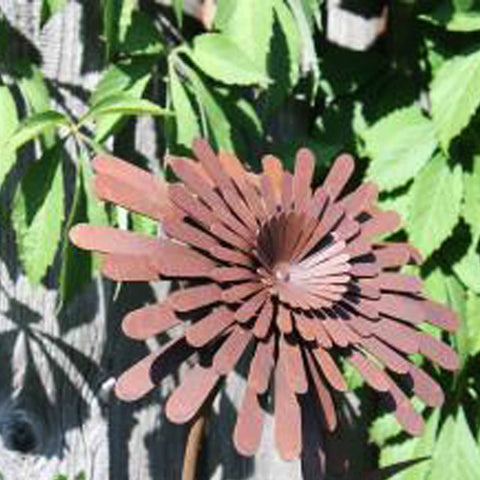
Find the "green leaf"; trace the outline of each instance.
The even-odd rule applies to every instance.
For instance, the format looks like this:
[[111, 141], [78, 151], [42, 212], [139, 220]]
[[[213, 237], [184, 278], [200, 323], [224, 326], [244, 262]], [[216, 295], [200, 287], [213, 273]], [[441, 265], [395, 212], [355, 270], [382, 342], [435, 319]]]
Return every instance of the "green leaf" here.
[[[50, 94], [46, 84], [42, 73], [40, 69], [33, 65], [29, 66], [29, 75], [22, 76], [17, 83], [28, 106], [28, 112], [31, 114], [44, 112], [50, 110], [51, 102]], [[48, 149], [53, 147], [56, 141], [55, 131], [48, 130], [42, 134], [43, 146]]]
[[409, 180], [414, 178], [431, 157], [436, 147], [435, 132], [431, 121], [424, 117], [417, 105], [397, 110], [384, 117], [362, 133], [365, 144], [365, 152], [371, 159], [367, 173], [367, 177], [374, 180], [382, 189], [391, 190], [404, 184]]
[[478, 480], [480, 477], [480, 452], [468, 425], [463, 409], [460, 408], [456, 418], [452, 416], [448, 417], [442, 428], [434, 455], [430, 478], [433, 480], [450, 480], [454, 479], [471, 480]]
[[171, 62], [169, 67], [170, 79], [170, 92], [175, 113], [176, 122], [177, 142], [178, 143], [187, 147], [187, 148], [191, 148], [193, 140], [200, 135], [200, 129], [198, 123], [197, 116], [184, 85], [175, 70], [173, 62]]
[[[163, 42], [161, 36], [154, 24], [152, 18], [143, 12], [139, 11], [132, 12], [131, 21], [125, 34], [122, 43], [118, 48], [122, 53], [129, 56], [159, 56], [164, 50]], [[132, 65], [134, 66], [139, 62], [136, 58]]]
[[132, 61], [121, 62], [111, 66], [103, 73], [101, 78], [92, 94], [90, 98], [89, 104], [94, 105], [98, 103], [102, 100], [113, 95], [126, 92], [134, 96], [143, 93], [145, 87], [151, 75], [151, 70], [153, 63], [151, 59], [144, 60], [136, 59]]
[[62, 163], [62, 145], [60, 144], [45, 152], [42, 158], [33, 163], [22, 180], [15, 194], [13, 205], [12, 222], [16, 236], [20, 259], [27, 276], [32, 283], [39, 283], [44, 276], [47, 269], [53, 262], [61, 236], [61, 228], [64, 217], [64, 193]]
[[49, 19], [63, 8], [66, 4], [68, 0], [42, 0], [41, 14], [40, 23], [41, 28], [47, 23]]
[[420, 15], [420, 18], [436, 25], [444, 27], [446, 30], [456, 32], [471, 32], [480, 30], [480, 13], [477, 11], [470, 11], [454, 10], [445, 2], [441, 2], [438, 6], [431, 14], [425, 15]]
[[268, 84], [269, 80], [265, 74], [241, 49], [226, 36], [221, 34], [205, 34], [195, 37], [194, 46], [191, 56], [194, 62], [208, 75], [217, 80], [226, 84], [249, 85], [254, 84], [258, 84], [264, 87]]
[[129, 30], [133, 21], [134, 11], [137, 5], [138, 1], [136, 0], [121, 0], [121, 2], [119, 18], [115, 19], [118, 23], [118, 44], [126, 43], [126, 37]]
[[105, 115], [117, 114], [126, 115], [172, 115], [172, 112], [165, 109], [148, 100], [136, 98], [126, 93], [109, 96], [103, 99], [93, 106], [82, 119], [82, 123], [88, 119], [92, 118], [99, 118]]
[[[7, 86], [0, 86], [0, 103], [2, 111], [0, 118], [0, 144], [4, 144], [7, 139], [10, 138], [15, 131], [18, 125], [18, 117], [15, 102], [11, 93]], [[15, 152], [3, 150], [0, 160], [0, 187], [6, 176], [17, 160]]]
[[80, 159], [81, 165], [80, 171], [86, 200], [86, 212], [88, 221], [96, 225], [108, 225], [108, 217], [105, 208], [105, 203], [98, 198], [94, 191], [94, 174], [87, 154], [84, 151]]
[[469, 342], [469, 354], [473, 356], [480, 352], [480, 296], [470, 291], [467, 292], [466, 313], [466, 321], [468, 330]]
[[[153, 58], [141, 59], [136, 57], [135, 61], [131, 61], [119, 63], [109, 68], [104, 74], [98, 84], [90, 99], [90, 105], [95, 105], [99, 103], [103, 100], [117, 94], [127, 94], [133, 97], [137, 98], [141, 97], [151, 77], [151, 71], [153, 64]], [[123, 114], [108, 114], [96, 120], [97, 127], [95, 133], [95, 139], [99, 142], [103, 141], [120, 126], [123, 118]]]
[[263, 0], [260, 2], [257, 0], [223, 0], [221, 3], [231, 4], [228, 8], [229, 12], [228, 16], [223, 15], [216, 17], [216, 24], [224, 35], [230, 42], [234, 43], [237, 47], [256, 66], [254, 67], [266, 77], [267, 57], [270, 47], [270, 40], [272, 36], [273, 26], [273, 8], [274, 0]]
[[470, 342], [468, 326], [466, 319], [466, 290], [457, 278], [453, 275], [447, 275], [444, 277], [447, 296], [447, 303], [456, 313], [461, 318], [460, 326], [454, 335], [455, 344], [456, 350], [460, 357], [462, 367], [463, 366], [469, 355]]
[[158, 222], [150, 218], [140, 214], [133, 212], [130, 213], [132, 229], [137, 232], [146, 234], [152, 236], [157, 236], [158, 232]]
[[477, 236], [471, 243], [465, 255], [453, 265], [454, 272], [465, 285], [476, 293], [480, 293], [480, 253], [478, 249], [479, 237]]
[[343, 375], [348, 387], [348, 389], [352, 391], [363, 386], [365, 382], [364, 383], [364, 379], [358, 370], [349, 363], [345, 361], [342, 366], [342, 371]]
[[432, 119], [443, 148], [447, 150], [450, 143], [467, 125], [480, 104], [480, 50], [472, 54], [464, 56], [457, 56], [445, 62], [439, 70], [432, 83], [431, 88]]
[[118, 34], [119, 30], [118, 21], [119, 20], [122, 7], [122, 0], [102, 0], [103, 24], [103, 35], [106, 47], [106, 58], [109, 62], [116, 51], [118, 40]]
[[406, 220], [408, 217], [410, 208], [411, 200], [411, 185], [407, 185], [386, 194], [385, 193], [381, 195], [379, 201], [379, 205], [382, 210], [394, 210], [400, 215], [402, 220], [401, 227], [405, 225]]
[[256, 112], [254, 107], [245, 98], [240, 98], [236, 101], [235, 106], [237, 110], [236, 115], [238, 112], [241, 116], [240, 123], [243, 126], [247, 126], [250, 134], [257, 138], [260, 141], [264, 134], [264, 130], [261, 122]]
[[182, 28], [183, 22], [184, 1], [185, 0], [173, 0], [173, 7], [176, 19], [178, 24], [180, 28]]
[[473, 168], [471, 172], [464, 172], [464, 202], [462, 210], [463, 217], [470, 227], [472, 232], [472, 236], [475, 241], [480, 235], [480, 156], [476, 155], [473, 159]]
[[464, 182], [464, 202], [462, 206], [462, 215], [469, 226], [471, 235], [468, 249], [463, 257], [453, 265], [453, 270], [464, 284], [476, 293], [480, 293], [480, 254], [479, 250], [480, 232], [480, 156], [473, 157], [473, 168], [471, 172], [464, 172], [463, 178]]
[[446, 282], [447, 276], [438, 265], [434, 269], [429, 272], [427, 277], [424, 280], [424, 285], [429, 297], [441, 303], [448, 303], [449, 296]]
[[462, 11], [464, 12], [469, 11], [473, 9], [478, 9], [476, 0], [450, 0], [449, 4], [450, 3], [454, 4], [452, 6], [455, 11]]
[[50, 110], [35, 114], [22, 121], [14, 133], [6, 142], [5, 148], [15, 150], [29, 141], [41, 134], [63, 126], [70, 125], [70, 121], [66, 115], [56, 111]]
[[[409, 439], [401, 443], [385, 447], [381, 450], [380, 459], [380, 466], [386, 466], [408, 460], [419, 459], [427, 457], [431, 457], [434, 451], [436, 440], [436, 434], [439, 423], [440, 413], [437, 409], [432, 414], [426, 423], [426, 427], [423, 433], [420, 437]], [[431, 459], [419, 463], [389, 478], [389, 480], [425, 480], [429, 478], [428, 474], [431, 468]]]
[[295, 18], [300, 32], [302, 56], [302, 70], [314, 73], [313, 74], [313, 79], [312, 98], [313, 98], [319, 85], [320, 76], [319, 61], [314, 42], [314, 27], [311, 16], [312, 12], [309, 5], [305, 4], [302, 0], [288, 0], [288, 2]]
[[275, 82], [266, 90], [262, 93], [259, 103], [259, 108], [260, 116], [264, 119], [265, 123], [269, 123], [269, 119], [273, 116], [278, 114], [278, 109], [285, 105], [288, 96], [292, 89], [298, 81], [299, 77], [300, 57], [300, 41], [299, 34], [296, 22], [290, 10], [282, 0], [275, 0], [275, 16], [273, 28], [273, 35], [271, 39], [271, 45], [267, 60], [267, 72], [270, 78], [275, 79]]
[[111, 61], [117, 53], [121, 43], [125, 41], [126, 33], [132, 21], [133, 12], [137, 4], [137, 0], [102, 0], [103, 26], [103, 38], [105, 42], [105, 51], [107, 61]]
[[298, 81], [301, 56], [301, 39], [299, 29], [294, 17], [291, 11], [282, 0], [275, 0], [275, 13], [286, 41], [288, 64], [289, 62], [289, 85], [294, 86]]
[[60, 274], [60, 308], [66, 305], [88, 284], [98, 263], [98, 258], [87, 251], [78, 248], [69, 241], [68, 232], [73, 225], [82, 222], [87, 222], [97, 225], [108, 225], [108, 219], [105, 209], [105, 204], [96, 197], [93, 190], [93, 173], [88, 156], [84, 148], [80, 148], [77, 175], [73, 202], [69, 216], [64, 229], [66, 233], [62, 251], [62, 264]]
[[[88, 221], [86, 203], [87, 203], [81, 171], [77, 171], [77, 179], [75, 187], [74, 197], [68, 220], [66, 225], [61, 258], [62, 263], [59, 278], [59, 303], [57, 308], [60, 312], [82, 290], [92, 277], [93, 267], [93, 255], [89, 252], [78, 248], [69, 240], [68, 233], [72, 226], [78, 223]], [[79, 166], [79, 170], [83, 167]]]
[[214, 95], [203, 82], [199, 75], [191, 68], [184, 65], [184, 67], [192, 89], [192, 93], [196, 96], [200, 110], [204, 113], [208, 121], [208, 124], [216, 141], [218, 147], [231, 152], [235, 151], [232, 139], [232, 134], [231, 123]]
[[376, 418], [369, 430], [369, 439], [375, 443], [380, 447], [384, 445], [391, 439], [398, 435], [402, 432], [402, 428], [396, 419], [393, 413], [385, 413], [380, 416]]
[[410, 212], [407, 225], [410, 241], [427, 257], [436, 250], [451, 233], [459, 218], [463, 188], [461, 167], [457, 165], [451, 170], [446, 159], [440, 152], [432, 158], [415, 179], [412, 186], [411, 195]]

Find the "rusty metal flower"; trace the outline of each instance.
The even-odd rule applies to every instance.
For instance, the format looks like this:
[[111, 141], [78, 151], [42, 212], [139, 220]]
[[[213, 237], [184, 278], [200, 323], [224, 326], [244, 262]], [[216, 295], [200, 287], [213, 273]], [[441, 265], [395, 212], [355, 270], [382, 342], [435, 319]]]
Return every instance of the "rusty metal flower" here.
[[276, 156], [264, 156], [262, 174], [248, 173], [234, 155], [214, 152], [204, 140], [195, 141], [193, 148], [197, 160], [175, 157], [168, 159], [179, 182], [170, 184], [121, 160], [103, 155], [94, 160], [96, 190], [99, 197], [161, 221], [167, 238], [153, 238], [108, 227], [76, 225], [70, 236], [79, 247], [100, 252], [103, 262], [103, 274], [119, 281], [153, 281], [160, 277], [182, 280], [184, 286], [170, 294], [165, 301], [134, 310], [123, 321], [123, 331], [130, 337], [142, 340], [185, 322], [185, 333], [127, 370], [117, 381], [116, 392], [121, 399], [134, 400], [151, 391], [162, 377], [195, 353], [200, 353], [200, 360], [166, 402], [166, 415], [172, 422], [185, 423], [194, 417], [222, 377], [232, 371], [243, 354], [251, 354], [246, 390], [239, 410], [233, 440], [239, 453], [253, 455], [261, 438], [263, 409], [260, 401], [263, 395], [273, 392], [276, 445], [283, 459], [297, 458], [302, 450], [302, 398], [316, 401], [316, 411], [329, 431], [336, 429], [337, 419], [332, 392], [348, 389], [339, 364], [347, 361], [360, 372], [366, 383], [391, 401], [398, 422], [411, 434], [420, 434], [424, 420], [413, 408], [408, 398], [412, 393], [432, 407], [443, 403], [443, 392], [437, 383], [409, 359], [409, 355], [419, 353], [447, 370], [457, 369], [457, 356], [446, 344], [417, 328], [424, 321], [451, 332], [457, 328], [457, 318], [449, 309], [423, 297], [420, 279], [400, 272], [400, 267], [417, 258], [416, 250], [406, 244], [374, 241], [378, 237], [395, 229], [400, 221], [397, 213], [380, 211], [375, 205], [378, 189], [371, 183], [365, 183], [348, 195], [343, 194], [355, 167], [351, 155], [339, 155], [322, 185], [313, 190], [314, 156], [307, 148], [298, 151], [293, 175], [284, 169]]

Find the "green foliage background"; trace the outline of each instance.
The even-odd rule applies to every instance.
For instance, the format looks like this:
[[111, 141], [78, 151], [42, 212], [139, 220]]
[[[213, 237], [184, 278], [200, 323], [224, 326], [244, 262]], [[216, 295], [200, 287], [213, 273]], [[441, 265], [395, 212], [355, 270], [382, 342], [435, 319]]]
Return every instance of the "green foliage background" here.
[[[388, 32], [369, 51], [357, 52], [328, 43], [325, 31], [325, 6], [318, 0], [220, 0], [212, 30], [207, 32], [198, 22], [183, 16], [183, 0], [174, 0], [162, 23], [149, 3], [132, 0], [103, 0], [100, 11], [103, 28], [104, 60], [100, 81], [90, 95], [87, 109], [79, 119], [51, 108], [55, 86], [47, 81], [34, 61], [11, 61], [6, 53], [13, 29], [0, 13], [0, 184], [6, 182], [23, 149], [34, 148], [36, 160], [27, 166], [9, 205], [1, 204], [1, 222], [14, 228], [22, 267], [32, 283], [42, 282], [55, 267], [64, 305], [91, 277], [96, 269], [91, 258], [68, 244], [66, 231], [79, 220], [154, 232], [157, 226], [145, 219], [101, 204], [92, 196], [90, 160], [92, 153], [113, 148], [132, 125], [127, 116], [154, 115], [160, 139], [157, 152], [189, 153], [192, 139], [201, 134], [219, 148], [235, 152], [255, 169], [263, 153], [276, 153], [290, 166], [297, 147], [307, 145], [317, 154], [319, 178], [337, 154], [345, 149], [357, 155], [360, 174], [356, 180], [372, 179], [380, 186], [382, 207], [396, 209], [403, 215], [403, 227], [393, 236], [412, 241], [426, 258], [418, 273], [424, 278], [426, 291], [434, 298], [451, 306], [462, 318], [462, 326], [456, 334], [444, 339], [454, 344], [461, 358], [461, 370], [453, 376], [439, 371], [432, 372], [446, 391], [447, 401], [441, 411], [431, 411], [418, 402], [428, 424], [421, 438], [406, 438], [391, 416], [378, 413], [375, 404], [365, 418], [381, 466], [417, 457], [429, 459], [395, 475], [394, 480], [480, 479], [480, 249], [480, 116], [480, 5], [475, 0], [391, 0]], [[43, 0], [41, 23], [45, 24], [65, 6], [67, 0]], [[76, 149], [74, 164], [64, 154], [66, 147]], [[350, 374], [351, 386], [363, 394], [356, 378]], [[19, 96], [25, 108], [17, 106]]]

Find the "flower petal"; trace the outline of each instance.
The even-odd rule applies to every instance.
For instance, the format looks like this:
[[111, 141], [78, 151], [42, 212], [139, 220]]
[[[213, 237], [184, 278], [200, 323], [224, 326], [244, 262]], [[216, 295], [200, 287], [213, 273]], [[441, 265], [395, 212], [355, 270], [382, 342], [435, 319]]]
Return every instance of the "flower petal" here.
[[182, 424], [188, 422], [195, 416], [206, 400], [220, 379], [220, 375], [212, 368], [207, 368], [197, 365], [189, 372], [186, 375], [180, 386], [174, 391], [167, 401], [165, 409], [167, 418], [173, 423]]
[[252, 360], [250, 366], [247, 382], [250, 388], [259, 394], [265, 393], [268, 388], [270, 377], [274, 364], [274, 359], [273, 355], [274, 351], [274, 337], [271, 335], [267, 342], [261, 341], [257, 342], [255, 352]]
[[298, 457], [301, 451], [301, 420], [300, 407], [294, 393], [289, 387], [285, 375], [284, 365], [279, 364], [276, 369], [275, 376], [275, 403], [274, 422], [275, 441], [281, 457], [285, 460], [292, 460]]
[[181, 320], [176, 316], [171, 307], [167, 302], [151, 305], [130, 312], [122, 321], [122, 329], [125, 334], [130, 337], [139, 340], [144, 340], [150, 337], [163, 332], [181, 323]]
[[167, 184], [163, 179], [133, 165], [112, 156], [102, 154], [95, 157], [92, 163], [97, 174], [95, 178], [95, 189], [99, 198], [121, 205], [130, 210], [145, 214], [160, 221], [170, 214], [171, 206], [167, 193]]
[[348, 154], [342, 154], [336, 158], [323, 184], [323, 188], [327, 191], [332, 200], [336, 200], [343, 190], [354, 170], [355, 164], [352, 156]]
[[200, 320], [187, 327], [185, 334], [188, 343], [196, 347], [202, 347], [214, 339], [219, 335], [234, 322], [233, 314], [230, 310], [223, 306], [221, 306]]
[[214, 357], [213, 362], [213, 367], [219, 374], [224, 375], [228, 374], [233, 369], [248, 345], [252, 337], [251, 331], [243, 328], [238, 325], [236, 325], [231, 332]]
[[233, 436], [234, 445], [239, 453], [246, 456], [253, 456], [257, 450], [260, 443], [263, 426], [263, 411], [259, 404], [256, 392], [251, 389], [247, 386], [238, 414]]

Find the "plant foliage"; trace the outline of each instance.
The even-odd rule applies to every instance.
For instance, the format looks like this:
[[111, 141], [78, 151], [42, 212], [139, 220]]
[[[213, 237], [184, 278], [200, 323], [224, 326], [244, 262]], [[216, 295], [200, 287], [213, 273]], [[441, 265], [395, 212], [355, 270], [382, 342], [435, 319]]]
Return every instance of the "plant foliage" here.
[[[358, 52], [329, 43], [326, 33], [327, 3], [315, 0], [219, 0], [211, 25], [184, 12], [185, 0], [174, 0], [168, 8], [133, 0], [103, 0], [99, 9], [103, 46], [103, 61], [96, 86], [88, 95], [84, 113], [78, 119], [55, 105], [56, 83], [43, 77], [35, 58], [9, 58], [5, 41], [15, 31], [0, 14], [0, 185], [4, 188], [17, 178], [8, 206], [2, 205], [2, 220], [13, 226], [22, 267], [32, 283], [45, 282], [50, 271], [55, 273], [65, 303], [94, 275], [94, 263], [65, 240], [68, 228], [79, 220], [153, 232], [157, 227], [137, 216], [113, 210], [98, 202], [92, 191], [90, 159], [93, 153], [105, 151], [122, 155], [122, 139], [130, 133], [138, 116], [153, 116], [159, 139], [158, 152], [188, 153], [193, 139], [202, 134], [218, 148], [235, 151], [255, 168], [262, 153], [276, 152], [289, 164], [297, 147], [306, 144], [316, 152], [320, 173], [342, 149], [351, 151], [360, 159], [365, 177], [378, 183], [383, 206], [395, 208], [403, 214], [403, 229], [394, 235], [411, 240], [426, 260], [421, 270], [428, 293], [440, 301], [448, 303], [462, 316], [462, 329], [450, 339], [462, 355], [462, 369], [454, 376], [433, 372], [447, 393], [447, 402], [441, 411], [422, 410], [429, 423], [422, 437], [407, 440], [397, 432], [389, 415], [377, 419], [374, 401], [370, 417], [365, 419], [381, 467], [423, 456], [427, 460], [393, 475], [394, 480], [438, 480], [454, 478], [480, 479], [480, 374], [480, 116], [480, 7], [473, 1], [441, 0], [437, 2], [396, 0], [389, 2], [389, 30], [369, 50]], [[43, 0], [39, 29], [69, 6], [69, 0]]]

